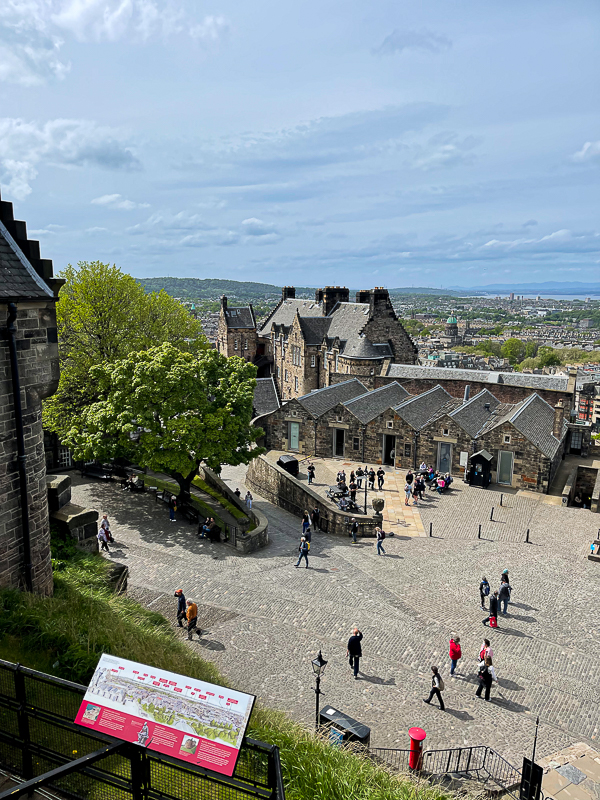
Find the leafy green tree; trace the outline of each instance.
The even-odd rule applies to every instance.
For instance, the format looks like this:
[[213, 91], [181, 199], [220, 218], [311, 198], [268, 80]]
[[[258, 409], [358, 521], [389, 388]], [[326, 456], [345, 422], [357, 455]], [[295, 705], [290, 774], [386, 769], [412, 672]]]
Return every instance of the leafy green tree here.
[[561, 359], [554, 349], [548, 346], [541, 346], [538, 351], [538, 366], [541, 368], [548, 366], [557, 366], [561, 364]]
[[133, 354], [122, 360], [93, 367], [90, 376], [96, 387], [99, 399], [72, 416], [70, 429], [63, 437], [64, 443], [72, 448], [76, 459], [106, 459], [125, 456], [143, 467], [168, 474], [179, 483], [181, 498], [189, 497], [191, 483], [202, 461], [218, 472], [224, 463], [235, 465], [245, 463], [265, 451], [253, 445], [263, 431], [251, 426], [253, 394], [256, 383], [256, 366], [237, 357], [227, 358], [212, 348], [187, 354], [168, 342], [158, 347]]
[[501, 347], [501, 354], [503, 358], [508, 358], [511, 364], [519, 363], [522, 359], [525, 352], [525, 347], [522, 341], [516, 338], [508, 338]]
[[533, 358], [537, 355], [538, 347], [538, 343], [534, 341], [528, 341], [525, 346], [525, 358]]
[[99, 262], [79, 262], [77, 269], [70, 265], [59, 275], [66, 281], [60, 291], [57, 315], [61, 375], [58, 391], [44, 403], [44, 424], [62, 437], [68, 427], [70, 418], [97, 398], [96, 387], [90, 377], [90, 369], [95, 365], [116, 362], [132, 353], [142, 351], [166, 341], [183, 350], [196, 350], [208, 347], [200, 323], [193, 319], [184, 307], [164, 292], [147, 294], [139, 283], [117, 267]]

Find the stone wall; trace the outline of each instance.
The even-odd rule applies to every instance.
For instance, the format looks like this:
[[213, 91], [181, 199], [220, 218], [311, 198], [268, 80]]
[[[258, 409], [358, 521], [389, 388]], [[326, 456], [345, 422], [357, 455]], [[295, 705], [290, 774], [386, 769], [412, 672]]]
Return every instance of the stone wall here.
[[78, 548], [87, 552], [97, 552], [99, 548], [97, 536], [99, 526], [98, 521], [98, 512], [78, 505], [71, 502], [71, 477], [67, 475], [54, 475], [46, 475], [46, 484], [51, 522], [61, 531], [75, 540]]
[[[321, 530], [341, 536], [348, 536], [352, 515], [341, 511], [310, 488], [307, 484], [303, 484], [275, 464], [271, 463], [266, 457], [261, 456], [250, 462], [245, 482], [253, 492], [257, 493], [273, 504], [285, 509], [300, 518], [305, 510], [310, 511], [316, 507], [321, 511]], [[357, 515], [356, 519], [359, 524], [359, 536], [374, 537], [376, 526], [381, 524], [381, 517]]]
[[227, 324], [223, 307], [221, 307], [219, 318], [217, 334], [217, 350], [222, 354], [228, 357], [237, 356], [249, 361], [254, 361], [257, 353], [257, 332], [255, 328], [230, 328]]
[[433, 465], [435, 469], [439, 469], [438, 458], [441, 443], [448, 443], [451, 447], [451, 467], [450, 471], [453, 476], [464, 476], [465, 468], [460, 466], [460, 453], [465, 452], [469, 454], [473, 452], [473, 439], [456, 422], [453, 418], [445, 414], [422, 428], [418, 437], [417, 456], [417, 467], [423, 460], [428, 465]]
[[452, 379], [426, 378], [412, 379], [379, 375], [375, 377], [374, 384], [375, 388], [397, 381], [412, 395], [419, 395], [433, 388], [439, 384], [452, 396], [460, 399], [464, 397], [465, 386], [470, 385], [470, 392], [471, 398], [483, 389], [488, 389], [499, 401], [507, 403], [516, 403], [527, 398], [535, 392], [554, 407], [559, 399], [563, 399], [567, 415], [574, 402], [573, 394], [570, 392], [554, 391], [517, 386], [509, 386], [501, 384], [491, 384], [471, 379], [466, 380]]
[[[44, 442], [41, 418], [41, 400], [56, 391], [59, 377], [58, 353], [55, 306], [53, 301], [19, 304], [16, 325], [16, 336], [24, 422], [30, 535], [34, 592], [51, 595], [53, 587], [51, 564]], [[25, 588], [22, 520], [19, 479], [17, 464], [17, 446], [8, 341], [6, 330], [7, 306], [1, 306], [0, 337], [0, 507], [2, 514], [0, 521], [0, 587]]]
[[[513, 453], [513, 468], [512, 487], [514, 488], [547, 493], [553, 476], [562, 454], [560, 447], [554, 461], [547, 457], [531, 443], [508, 421], [504, 424], [488, 432], [477, 440], [477, 449], [485, 449], [494, 456], [491, 464], [492, 476], [492, 482], [497, 482], [498, 456], [498, 451], [509, 451]], [[510, 437], [510, 442], [505, 441], [505, 437]]]
[[270, 450], [291, 450], [289, 438], [289, 422], [299, 423], [299, 448], [293, 452], [313, 455], [315, 451], [315, 420], [296, 399], [292, 399], [283, 406], [270, 414], [261, 418], [260, 425], [265, 431], [265, 447]]

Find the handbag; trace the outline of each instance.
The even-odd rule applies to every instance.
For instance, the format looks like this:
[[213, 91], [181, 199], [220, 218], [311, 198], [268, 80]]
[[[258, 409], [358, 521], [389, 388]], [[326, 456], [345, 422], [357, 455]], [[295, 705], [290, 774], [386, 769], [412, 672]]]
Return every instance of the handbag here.
[[490, 627], [491, 628], [496, 628], [498, 627], [497, 618], [496, 616], [491, 616], [489, 621]]

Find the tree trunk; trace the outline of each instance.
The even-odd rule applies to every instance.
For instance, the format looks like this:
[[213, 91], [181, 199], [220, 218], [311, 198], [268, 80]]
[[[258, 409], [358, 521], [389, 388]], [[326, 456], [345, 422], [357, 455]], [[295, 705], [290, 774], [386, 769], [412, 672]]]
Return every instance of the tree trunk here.
[[197, 470], [185, 476], [180, 473], [174, 472], [173, 475], [179, 486], [179, 503], [182, 504], [189, 503], [191, 491], [191, 482], [195, 475]]

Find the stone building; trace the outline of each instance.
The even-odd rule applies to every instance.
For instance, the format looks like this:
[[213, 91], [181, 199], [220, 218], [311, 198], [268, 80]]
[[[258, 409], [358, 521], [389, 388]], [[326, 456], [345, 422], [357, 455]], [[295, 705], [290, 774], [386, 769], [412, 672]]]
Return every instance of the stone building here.
[[257, 341], [256, 321], [252, 305], [244, 306], [229, 307], [227, 296], [222, 296], [217, 331], [216, 347], [218, 351], [228, 357], [235, 356], [241, 357], [248, 361], [255, 361], [258, 352]]
[[56, 312], [55, 307], [58, 289], [62, 282], [53, 278], [52, 261], [40, 258], [39, 243], [28, 239], [25, 222], [14, 220], [11, 202], [0, 201], [0, 326], [2, 330], [0, 343], [0, 586], [26, 589], [42, 594], [51, 594], [53, 586], [51, 563], [44, 441], [41, 418], [41, 401], [56, 391], [59, 375]]
[[273, 376], [281, 402], [303, 396], [315, 390], [356, 377], [370, 388], [374, 388], [374, 381], [392, 362], [414, 364], [418, 361], [417, 349], [396, 315], [386, 289], [378, 288], [356, 292], [355, 302], [350, 302], [348, 289], [344, 287], [327, 287], [317, 290], [314, 300], [296, 299], [295, 287], [283, 287], [281, 301], [261, 325], [256, 327], [252, 306], [228, 308], [227, 298], [223, 298], [219, 321], [218, 350], [228, 356], [241, 355], [257, 365], [259, 377]]

